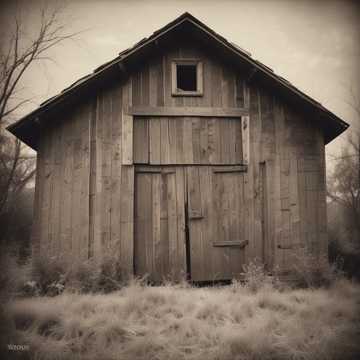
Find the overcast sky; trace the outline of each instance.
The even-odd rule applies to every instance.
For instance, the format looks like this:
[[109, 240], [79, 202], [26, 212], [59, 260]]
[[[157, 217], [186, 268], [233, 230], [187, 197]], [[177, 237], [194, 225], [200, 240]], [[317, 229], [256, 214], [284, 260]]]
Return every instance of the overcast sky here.
[[[219, 0], [150, 0], [146, 1], [98, 0], [70, 0], [67, 5], [63, 18], [69, 32], [84, 30], [75, 42], [70, 41], [52, 51], [50, 55], [54, 61], [32, 67], [21, 84], [26, 87], [25, 91], [34, 96], [34, 103], [25, 109], [21, 115], [33, 109], [37, 104], [54, 95], [81, 77], [91, 72], [99, 65], [117, 56], [118, 52], [132, 45], [174, 19], [185, 11], [189, 12], [228, 40], [251, 52], [253, 57], [274, 69], [276, 73], [286, 78], [301, 90], [321, 103], [331, 111], [355, 127], [355, 114], [346, 103], [350, 99], [349, 90], [351, 86], [360, 98], [360, 71], [359, 67], [360, 51], [360, 8], [356, 1], [329, 1], [255, 0], [251, 1]], [[19, 2], [29, 34], [36, 28], [40, 1], [28, 1]], [[10, 19], [9, 15], [14, 1], [1, 1], [2, 18]], [[344, 135], [327, 146], [327, 153], [337, 153]]]

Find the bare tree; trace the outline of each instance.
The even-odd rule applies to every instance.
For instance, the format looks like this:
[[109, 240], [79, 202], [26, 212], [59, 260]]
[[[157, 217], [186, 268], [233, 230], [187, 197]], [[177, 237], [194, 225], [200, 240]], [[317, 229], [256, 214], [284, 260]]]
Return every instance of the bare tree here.
[[[337, 224], [330, 224], [330, 230], [334, 230], [334, 226], [337, 227], [337, 240], [343, 246], [352, 248], [353, 251], [360, 252], [360, 131], [353, 130], [348, 139], [347, 145], [342, 150], [340, 156], [331, 156], [335, 162], [334, 170], [328, 181], [328, 196], [333, 201], [338, 214], [335, 218]], [[360, 126], [360, 97], [357, 97], [352, 88], [350, 88], [350, 100], [346, 102], [353, 110]]]
[[[48, 51], [66, 40], [73, 39], [78, 33], [66, 33], [66, 25], [61, 22], [61, 15], [64, 9], [61, 5], [51, 8], [45, 7], [40, 10], [39, 17], [38, 30], [30, 40], [26, 35], [25, 27], [19, 12], [13, 15], [13, 28], [6, 40], [1, 38], [0, 51], [0, 227], [6, 223], [13, 204], [17, 197], [33, 178], [35, 171], [35, 158], [26, 151], [20, 141], [9, 136], [4, 130], [10, 119], [21, 107], [33, 100], [29, 97], [22, 98], [18, 95], [22, 90], [19, 85], [24, 75], [34, 63], [47, 61], [52, 59], [48, 56]], [[0, 238], [7, 235], [3, 230]]]
[[66, 26], [59, 21], [60, 14], [63, 9], [59, 6], [51, 10], [44, 8], [40, 11], [40, 24], [38, 32], [30, 41], [25, 39], [23, 26], [19, 15], [14, 15], [14, 29], [10, 36], [7, 45], [3, 45], [3, 48], [0, 54], [0, 123], [8, 116], [25, 104], [32, 100], [28, 98], [20, 100], [14, 99], [17, 94], [17, 87], [24, 74], [34, 62], [47, 60], [51, 60], [47, 55], [48, 50], [69, 39], [73, 39], [76, 33], [65, 34]]
[[358, 161], [359, 144], [356, 140], [351, 139], [347, 147], [343, 148], [341, 156], [338, 159], [329, 183], [328, 196], [334, 201], [343, 207], [348, 221], [348, 225], [356, 231], [358, 237], [360, 233], [360, 195], [359, 172], [359, 159]]

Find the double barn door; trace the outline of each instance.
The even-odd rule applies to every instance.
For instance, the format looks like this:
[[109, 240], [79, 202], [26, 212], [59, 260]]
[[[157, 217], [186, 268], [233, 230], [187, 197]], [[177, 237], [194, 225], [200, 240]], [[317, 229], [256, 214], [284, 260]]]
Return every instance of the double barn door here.
[[135, 234], [134, 239], [135, 251], [134, 258], [135, 274], [141, 276], [148, 274], [151, 281], [160, 281], [167, 278], [176, 279], [187, 276], [194, 281], [208, 281], [230, 279], [241, 272], [244, 261], [244, 247], [246, 243], [244, 193], [244, 168], [240, 166], [148, 166], [144, 165], [135, 167]]

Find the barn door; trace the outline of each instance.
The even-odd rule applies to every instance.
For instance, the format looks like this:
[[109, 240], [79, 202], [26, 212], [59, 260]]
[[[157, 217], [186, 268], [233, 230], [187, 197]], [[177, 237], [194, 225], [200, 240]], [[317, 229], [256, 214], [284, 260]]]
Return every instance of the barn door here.
[[244, 261], [244, 247], [248, 244], [245, 235], [244, 182], [244, 166], [200, 166], [187, 168], [187, 194], [191, 273], [191, 280], [196, 281], [208, 281], [230, 279], [241, 272]]
[[135, 180], [134, 249], [134, 257], [135, 275], [140, 276], [148, 274], [151, 281], [159, 281], [170, 278], [176, 280], [185, 274], [186, 261], [185, 256], [185, 200], [184, 169], [180, 167], [172, 167], [136, 166], [135, 171]]

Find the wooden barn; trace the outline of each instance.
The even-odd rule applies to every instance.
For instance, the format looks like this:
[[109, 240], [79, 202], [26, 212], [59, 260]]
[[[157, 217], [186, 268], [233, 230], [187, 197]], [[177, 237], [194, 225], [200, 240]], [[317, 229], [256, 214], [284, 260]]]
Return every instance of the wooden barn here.
[[327, 253], [326, 185], [325, 180], [325, 145], [349, 127], [346, 123], [240, 48], [222, 37], [190, 14], [185, 13], [172, 22], [118, 55], [115, 59], [99, 67], [91, 74], [79, 80], [8, 128], [17, 137], [37, 151], [37, 165], [33, 243], [33, 256], [61, 256], [71, 259], [101, 258], [109, 253], [118, 258], [126, 274], [149, 275], [155, 282], [167, 277], [178, 279], [187, 274], [192, 281], [225, 280], [237, 276], [245, 263], [255, 258], [264, 262], [269, 272], [277, 265], [283, 272], [289, 269], [294, 251], [304, 247], [316, 254]]

